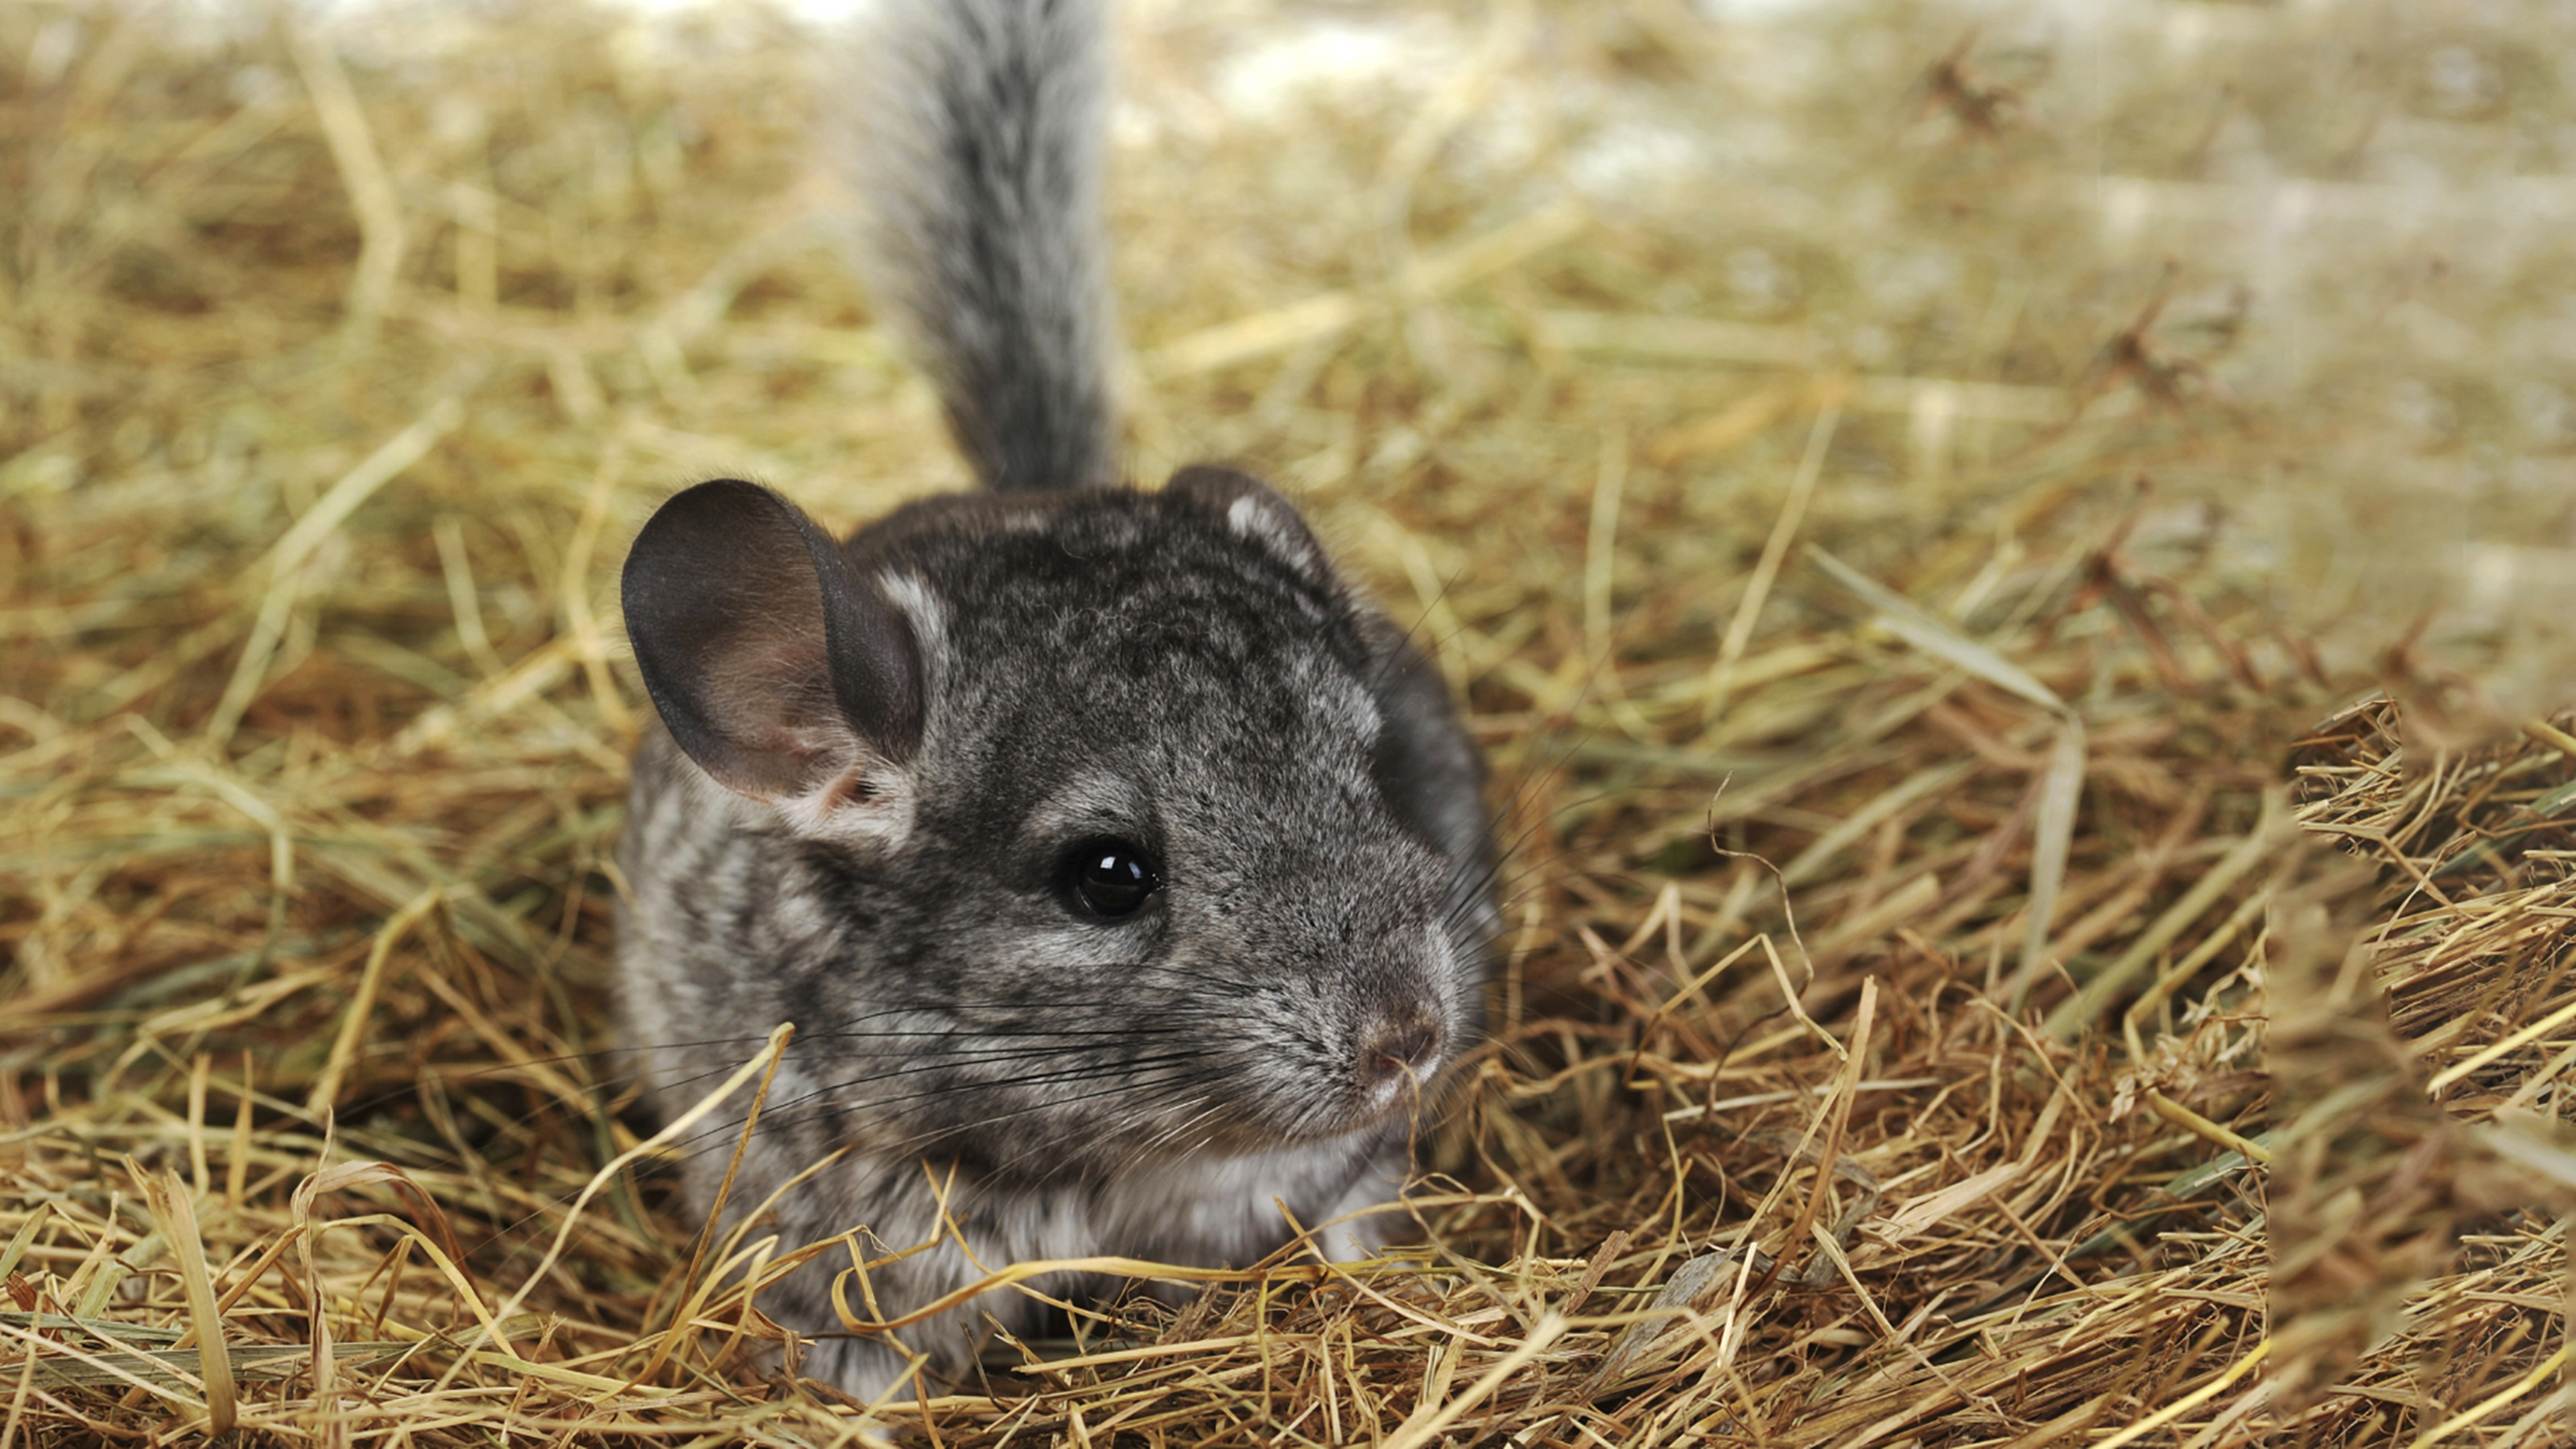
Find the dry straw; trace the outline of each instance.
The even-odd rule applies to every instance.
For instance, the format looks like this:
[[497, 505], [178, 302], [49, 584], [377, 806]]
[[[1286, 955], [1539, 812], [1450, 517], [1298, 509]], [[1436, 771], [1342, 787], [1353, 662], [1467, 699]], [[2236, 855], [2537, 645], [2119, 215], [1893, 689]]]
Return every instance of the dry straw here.
[[[829, 246], [832, 202], [804, 179], [811, 39], [758, 9], [648, 19], [560, 4], [399, 8], [340, 19], [36, 2], [0, 15], [0, 1188], [0, 1443], [835, 1444], [878, 1430], [944, 1445], [2543, 1445], [2567, 1440], [2569, 1142], [2559, 1123], [2576, 1065], [2571, 721], [2464, 744], [2564, 613], [2426, 614], [2419, 537], [2494, 563], [2565, 541], [2563, 425], [2517, 233], [2499, 221], [2428, 269], [2379, 184], [2508, 175], [2545, 208], [2571, 110], [2545, 10], [2169, 5], [2099, 21], [1869, 2], [1748, 19], [1653, 1], [1276, 15], [1141, 4], [1128, 15], [1116, 195], [1139, 470], [1222, 455], [1280, 476], [1465, 690], [1513, 842], [1495, 1039], [1419, 1142], [1421, 1246], [1371, 1266], [1246, 1265], [1185, 1308], [1080, 1309], [1064, 1342], [993, 1345], [986, 1380], [880, 1412], [773, 1374], [785, 1342], [745, 1290], [799, 1260], [757, 1230], [702, 1236], [662, 1167], [734, 1142], [643, 1122], [599, 1023], [624, 757], [644, 712], [614, 622], [621, 542], [669, 487], [720, 471], [768, 478], [845, 523], [958, 479], [927, 395], [889, 352]], [[862, 1271], [844, 1282], [853, 1319], [882, 1328]], [[859, 1237], [802, 1250], [865, 1264]]]

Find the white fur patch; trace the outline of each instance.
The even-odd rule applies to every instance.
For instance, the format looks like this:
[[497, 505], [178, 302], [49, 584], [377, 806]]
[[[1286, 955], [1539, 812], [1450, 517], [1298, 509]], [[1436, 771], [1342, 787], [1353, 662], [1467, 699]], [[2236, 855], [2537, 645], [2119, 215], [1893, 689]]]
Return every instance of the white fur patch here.
[[920, 684], [925, 715], [924, 726], [928, 728], [931, 705], [950, 658], [947, 635], [946, 610], [919, 576], [887, 569], [876, 580], [890, 602], [903, 614], [910, 624], [922, 673]]
[[1358, 682], [1343, 676], [1315, 681], [1310, 691], [1319, 710], [1336, 730], [1355, 739], [1362, 748], [1373, 748], [1384, 725], [1384, 719], [1376, 702]]
[[1257, 496], [1246, 495], [1236, 499], [1227, 510], [1227, 523], [1237, 534], [1260, 543], [1301, 570], [1313, 571], [1318, 564], [1312, 552], [1293, 530], [1283, 527], [1274, 509]]
[[815, 788], [771, 804], [783, 823], [799, 837], [877, 851], [890, 851], [901, 847], [908, 839], [915, 822], [918, 791], [913, 773], [896, 766], [864, 755]]

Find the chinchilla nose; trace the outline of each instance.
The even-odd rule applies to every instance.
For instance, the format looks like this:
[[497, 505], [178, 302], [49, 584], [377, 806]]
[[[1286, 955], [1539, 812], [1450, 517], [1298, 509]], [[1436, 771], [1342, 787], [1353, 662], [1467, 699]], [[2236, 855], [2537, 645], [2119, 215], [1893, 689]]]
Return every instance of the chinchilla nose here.
[[1363, 1094], [1376, 1106], [1390, 1105], [1411, 1083], [1424, 1082], [1438, 1063], [1441, 1051], [1441, 1032], [1435, 1023], [1417, 1015], [1382, 1020], [1362, 1036], [1354, 1065], [1356, 1078]]

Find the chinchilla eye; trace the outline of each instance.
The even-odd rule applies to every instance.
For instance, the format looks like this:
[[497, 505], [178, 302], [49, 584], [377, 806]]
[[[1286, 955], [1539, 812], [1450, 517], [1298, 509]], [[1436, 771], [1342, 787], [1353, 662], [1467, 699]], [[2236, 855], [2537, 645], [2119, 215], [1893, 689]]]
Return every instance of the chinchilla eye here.
[[1150, 853], [1128, 841], [1110, 837], [1097, 837], [1079, 843], [1068, 852], [1062, 864], [1059, 889], [1068, 907], [1078, 915], [1111, 920], [1122, 919], [1136, 913], [1160, 886], [1158, 865]]

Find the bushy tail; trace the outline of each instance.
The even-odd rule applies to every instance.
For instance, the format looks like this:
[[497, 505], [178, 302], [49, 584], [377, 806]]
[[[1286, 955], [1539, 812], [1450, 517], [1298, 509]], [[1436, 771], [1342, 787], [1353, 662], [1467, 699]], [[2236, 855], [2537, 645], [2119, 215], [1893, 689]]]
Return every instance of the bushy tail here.
[[854, 63], [837, 76], [850, 93], [826, 100], [849, 124], [841, 149], [861, 210], [860, 268], [939, 388], [956, 438], [985, 485], [999, 491], [1051, 490], [1117, 482], [1119, 473], [1112, 370], [1114, 323], [1107, 282], [1099, 192], [1107, 93], [1106, 0], [888, 0], [873, 18]]

